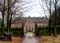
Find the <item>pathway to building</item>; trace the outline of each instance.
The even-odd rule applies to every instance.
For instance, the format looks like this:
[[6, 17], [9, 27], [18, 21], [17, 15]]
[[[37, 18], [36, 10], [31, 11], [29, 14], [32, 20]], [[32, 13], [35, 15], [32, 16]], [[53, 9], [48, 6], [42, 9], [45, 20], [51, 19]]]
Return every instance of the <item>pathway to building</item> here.
[[22, 43], [39, 43], [38, 38], [35, 37], [34, 33], [30, 32], [29, 32], [25, 34], [25, 37]]

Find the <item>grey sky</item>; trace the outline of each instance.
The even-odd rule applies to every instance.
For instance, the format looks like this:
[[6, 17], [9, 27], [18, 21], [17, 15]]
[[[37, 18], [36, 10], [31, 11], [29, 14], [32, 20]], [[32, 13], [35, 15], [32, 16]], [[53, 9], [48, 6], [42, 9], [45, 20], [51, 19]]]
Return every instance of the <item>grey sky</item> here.
[[[20, 16], [20, 12], [21, 12], [25, 15], [23, 16], [29, 17], [27, 16], [36, 17], [42, 17], [46, 15], [44, 14], [49, 15], [48, 9], [46, 7], [45, 3], [41, 1], [44, 1], [42, 0], [19, 0], [19, 2], [15, 4], [17, 6], [15, 7], [20, 6], [18, 9], [18, 10], [17, 14], [19, 14], [15, 16]], [[42, 8], [43, 6], [45, 10], [45, 13], [44, 10]], [[1, 17], [1, 12], [0, 14], [0, 19]], [[59, 2], [60, 4], [60, 1]], [[41, 8], [41, 6], [42, 6], [42, 7]]]
[[[41, 8], [40, 3], [42, 5], [43, 3], [43, 7], [45, 7], [46, 8], [44, 4], [46, 4], [41, 2], [43, 1], [39, 0], [21, 0], [21, 2], [17, 3], [16, 6], [20, 6], [21, 7], [17, 9], [20, 9], [20, 12], [23, 12], [24, 16], [29, 17], [27, 16], [36, 17], [40, 17], [45, 16], [44, 13], [43, 9]], [[47, 15], [48, 15], [47, 11], [46, 14]]]

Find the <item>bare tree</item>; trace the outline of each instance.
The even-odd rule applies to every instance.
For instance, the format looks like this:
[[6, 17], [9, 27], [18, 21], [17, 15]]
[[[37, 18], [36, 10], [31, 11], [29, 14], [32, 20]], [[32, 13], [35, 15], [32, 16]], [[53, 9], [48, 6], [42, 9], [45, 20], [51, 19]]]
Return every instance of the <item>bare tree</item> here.
[[[7, 13], [8, 6], [7, 5], [8, 5], [7, 0], [0, 0], [0, 11], [2, 13], [2, 19], [4, 19], [3, 15], [5, 15], [5, 11]], [[11, 4], [9, 6], [10, 9], [15, 4], [16, 0], [14, 0], [14, 1], [10, 2]], [[4, 14], [3, 14], [4, 13]], [[4, 20], [3, 21], [4, 21]]]
[[54, 9], [55, 7], [55, 18], [54, 16], [55, 20], [54, 29], [55, 34], [54, 35], [55, 37], [57, 34], [56, 22], [57, 18], [57, 6], [58, 0], [55, 0]]
[[[45, 3], [45, 6], [43, 4], [42, 5], [40, 4], [41, 8], [43, 9], [44, 12], [44, 14], [49, 22], [48, 26], [49, 25], [49, 35], [51, 35], [51, 28], [50, 25], [52, 24], [50, 22], [51, 22], [51, 19], [49, 20], [46, 14], [47, 11], [48, 11], [49, 14], [50, 14], [49, 16], [50, 16], [49, 18], [51, 18], [51, 0], [42, 0], [42, 3]], [[46, 10], [48, 10], [46, 11]], [[46, 8], [45, 8], [46, 7]]]
[[[57, 6], [58, 0], [43, 0], [41, 1], [45, 3], [45, 7], [43, 4], [41, 5], [40, 3], [40, 5], [44, 12], [44, 14], [47, 18], [46, 11], [46, 9], [44, 8], [46, 7], [49, 14], [49, 19], [47, 19], [49, 22], [48, 26], [49, 24], [49, 35], [51, 35], [51, 32], [54, 31], [53, 34], [55, 37], [56, 35], [56, 30], [51, 28], [51, 19], [52, 11], [55, 10], [55, 25], [56, 25], [56, 16], [57, 12], [56, 9], [58, 5]], [[53, 27], [57, 28], [56, 27], [56, 26]]]

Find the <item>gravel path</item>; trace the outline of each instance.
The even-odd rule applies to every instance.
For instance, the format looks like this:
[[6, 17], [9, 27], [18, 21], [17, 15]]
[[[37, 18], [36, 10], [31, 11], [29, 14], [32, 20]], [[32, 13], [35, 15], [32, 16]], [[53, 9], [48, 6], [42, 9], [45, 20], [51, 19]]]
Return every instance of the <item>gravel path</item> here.
[[25, 37], [22, 43], [39, 43], [38, 38], [34, 37]]
[[32, 32], [28, 32], [30, 33], [25, 34], [25, 37], [22, 43], [39, 43], [38, 38], [36, 38], [34, 34]]

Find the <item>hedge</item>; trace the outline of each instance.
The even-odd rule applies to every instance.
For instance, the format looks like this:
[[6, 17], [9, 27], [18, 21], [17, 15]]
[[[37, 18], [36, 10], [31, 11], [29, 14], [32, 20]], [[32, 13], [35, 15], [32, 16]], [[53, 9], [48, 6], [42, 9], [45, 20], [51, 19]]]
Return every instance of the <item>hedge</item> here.
[[[49, 33], [49, 28], [47, 27], [39, 27], [38, 29], [37, 27], [36, 34], [37, 36], [46, 35], [50, 34]], [[56, 27], [56, 31], [57, 35], [60, 35], [60, 27]], [[52, 35], [53, 33], [54, 35], [54, 32], [55, 28], [53, 27], [52, 26], [50, 30]]]
[[[9, 31], [10, 32], [12, 36], [23, 36], [24, 34], [23, 33], [23, 29], [21, 28], [10, 28]], [[4, 29], [4, 32], [8, 32], [8, 29], [6, 28], [2, 29], [1, 27], [0, 29], [0, 33], [1, 35]]]
[[37, 36], [46, 35], [48, 34], [48, 27], [39, 27], [38, 29], [37, 27], [36, 34]]
[[[49, 32], [48, 27], [41, 27], [37, 28], [35, 32], [37, 36], [46, 35], [48, 35]], [[12, 36], [24, 36], [23, 29], [21, 28], [11, 28], [9, 29], [10, 33], [12, 33]], [[57, 34], [59, 34], [60, 36], [60, 27], [56, 27]], [[4, 28], [4, 32], [7, 32], [9, 30], [7, 28]], [[3, 29], [1, 27], [0, 30], [0, 34], [2, 34]], [[54, 29], [52, 26], [51, 30], [52, 32], [51, 33], [55, 32], [53, 31]]]

